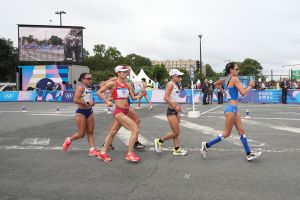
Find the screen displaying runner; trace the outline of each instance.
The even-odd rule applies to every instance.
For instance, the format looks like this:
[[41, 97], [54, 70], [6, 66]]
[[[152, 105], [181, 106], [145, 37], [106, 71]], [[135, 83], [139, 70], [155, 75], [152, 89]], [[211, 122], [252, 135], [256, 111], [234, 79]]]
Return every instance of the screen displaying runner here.
[[62, 62], [66, 61], [80, 63], [78, 62], [82, 62], [83, 52], [83, 27], [74, 27], [42, 26], [32, 26], [28, 25], [24, 26], [19, 25], [19, 61], [45, 61]]

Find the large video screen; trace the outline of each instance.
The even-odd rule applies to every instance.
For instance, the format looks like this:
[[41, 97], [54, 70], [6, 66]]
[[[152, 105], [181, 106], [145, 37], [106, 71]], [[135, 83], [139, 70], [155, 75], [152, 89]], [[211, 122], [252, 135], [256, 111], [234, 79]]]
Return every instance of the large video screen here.
[[83, 52], [83, 27], [74, 27], [40, 26], [23, 26], [19, 25], [19, 61], [28, 61], [61, 62], [74, 62], [78, 63], [82, 62]]

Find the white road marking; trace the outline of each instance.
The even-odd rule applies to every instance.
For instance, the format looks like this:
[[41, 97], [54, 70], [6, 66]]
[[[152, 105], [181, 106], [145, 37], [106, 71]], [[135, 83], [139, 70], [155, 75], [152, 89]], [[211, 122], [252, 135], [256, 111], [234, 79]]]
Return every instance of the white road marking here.
[[[222, 133], [222, 131], [217, 129], [206, 126], [201, 125], [190, 122], [189, 121], [181, 120], [181, 121], [180, 125], [186, 128], [188, 128], [196, 131], [207, 135], [211, 135], [215, 137]], [[226, 141], [238, 146], [242, 146], [240, 139], [238, 136], [232, 136], [232, 135], [227, 138], [223, 140]], [[269, 146], [268, 144], [253, 140], [248, 138], [248, 142], [251, 143], [251, 146], [258, 147], [262, 147]], [[166, 121], [167, 121], [167, 117], [165, 116], [157, 115], [153, 117]]]
[[203, 112], [199, 115], [201, 116], [209, 112], [214, 110], [223, 106], [224, 105], [220, 105], [218, 106], [213, 108], [209, 110]]
[[23, 140], [21, 144], [26, 145], [49, 145], [50, 141], [50, 139], [48, 138], [27, 138]]
[[[123, 127], [120, 127], [122, 128], [118, 131], [117, 136], [125, 145], [128, 145], [130, 136], [131, 136], [131, 132]], [[144, 145], [154, 145], [153, 142], [150, 141], [146, 138], [140, 134], [139, 133], [138, 140]]]
[[293, 127], [287, 126], [281, 126], [283, 125], [279, 126], [274, 124], [262, 122], [252, 120], [246, 119], [248, 120], [242, 119], [243, 123], [249, 124], [252, 125], [256, 125], [265, 127], [279, 130], [291, 132], [300, 134], [300, 128]]
[[[10, 146], [4, 145], [0, 145], [0, 150], [40, 150], [47, 151], [45, 150], [54, 151], [61, 151], [64, 153], [61, 146], [55, 146], [49, 147], [51, 146], [18, 146], [14, 145]], [[257, 150], [268, 153], [300, 153], [300, 149], [293, 149], [295, 148], [287, 149], [267, 149], [257, 148], [254, 150]], [[210, 151], [225, 152], [240, 152], [244, 153], [243, 149], [239, 148], [240, 149], [230, 148], [211, 148]], [[90, 149], [88, 148], [84, 148], [76, 147], [72, 146], [68, 151], [87, 151]], [[198, 152], [200, 155], [200, 148], [184, 148], [189, 152]], [[152, 152], [156, 151], [154, 147], [151, 147], [144, 150], [151, 152]], [[163, 150], [165, 151], [172, 152], [174, 148], [164, 148]], [[127, 149], [122, 148], [124, 149], [118, 149], [115, 151], [126, 151]], [[101, 146], [96, 148], [101, 149]]]

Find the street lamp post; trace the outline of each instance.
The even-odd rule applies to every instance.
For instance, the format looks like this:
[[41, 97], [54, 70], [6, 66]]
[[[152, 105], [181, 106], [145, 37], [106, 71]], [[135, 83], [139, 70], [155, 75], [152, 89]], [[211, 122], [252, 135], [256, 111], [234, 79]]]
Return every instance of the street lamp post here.
[[202, 56], [201, 41], [202, 35], [198, 35], [198, 36], [200, 40], [200, 61], [199, 66], [200, 78], [201, 84], [202, 82]]
[[60, 16], [60, 26], [62, 26], [62, 14], [66, 14], [66, 12], [64, 11], [56, 11], [55, 14], [59, 14]]

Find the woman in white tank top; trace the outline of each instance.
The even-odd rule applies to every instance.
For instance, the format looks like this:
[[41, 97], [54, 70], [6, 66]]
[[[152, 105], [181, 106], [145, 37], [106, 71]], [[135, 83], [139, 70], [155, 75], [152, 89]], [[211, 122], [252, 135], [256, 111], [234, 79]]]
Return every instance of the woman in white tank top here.
[[167, 117], [171, 131], [162, 137], [161, 138], [157, 138], [154, 140], [155, 146], [155, 148], [157, 152], [161, 152], [162, 151], [163, 143], [168, 140], [173, 139], [174, 145], [173, 155], [177, 156], [182, 155], [186, 155], [187, 151], [181, 148], [180, 142], [179, 139], [180, 129], [179, 125], [180, 121], [180, 116], [179, 112], [181, 111], [181, 106], [177, 103], [179, 99], [178, 96], [179, 96], [178, 91], [179, 93], [178, 87], [179, 86], [175, 85], [181, 81], [181, 77], [183, 73], [176, 69], [172, 69], [169, 73], [171, 80], [167, 85], [166, 88], [164, 99], [168, 105], [167, 112]]

